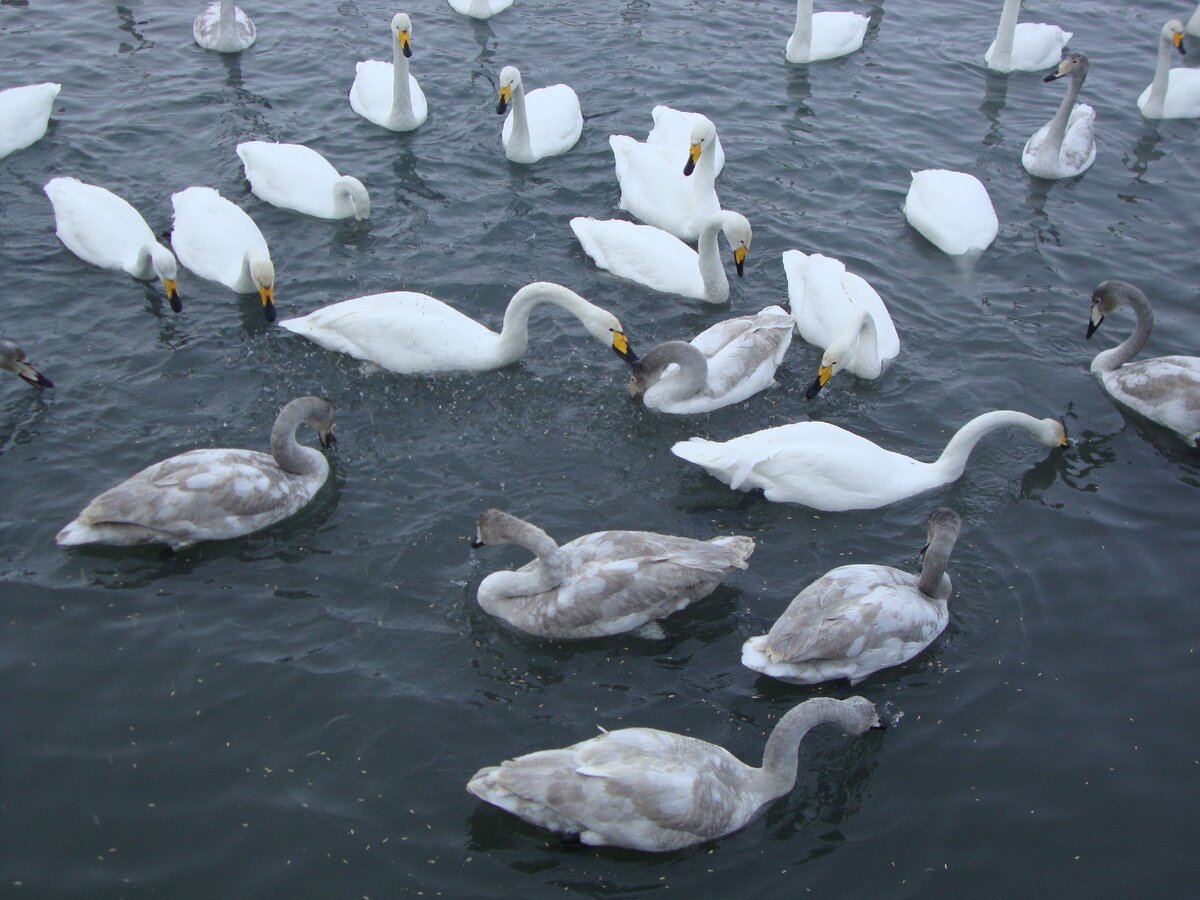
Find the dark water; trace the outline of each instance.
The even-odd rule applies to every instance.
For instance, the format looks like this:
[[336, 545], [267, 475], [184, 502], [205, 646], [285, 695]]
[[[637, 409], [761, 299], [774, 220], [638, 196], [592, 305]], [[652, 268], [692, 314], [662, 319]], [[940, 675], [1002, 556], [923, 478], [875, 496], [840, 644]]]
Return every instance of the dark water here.
[[[1090, 356], [1129, 333], [1132, 316], [1115, 314], [1091, 343], [1083, 340], [1091, 288], [1108, 276], [1138, 282], [1156, 305], [1152, 354], [1197, 353], [1196, 121], [1145, 122], [1134, 101], [1151, 77], [1159, 27], [1186, 4], [1038, 0], [1021, 17], [1068, 26], [1093, 63], [1083, 97], [1098, 110], [1098, 160], [1081, 179], [1051, 184], [1030, 179], [1018, 162], [1023, 141], [1053, 113], [1062, 91], [1031, 74], [991, 77], [981, 63], [1001, 2], [836, 4], [873, 16], [863, 52], [805, 70], [782, 61], [794, 5], [750, 0], [524, 0], [489, 24], [471, 23], [436, 0], [411, 4], [415, 68], [432, 110], [419, 132], [397, 136], [359, 119], [345, 100], [358, 58], [387, 58], [391, 4], [246, 1], [261, 37], [240, 57], [205, 53], [190, 42], [199, 3], [32, 2], [0, 5], [1, 85], [62, 81], [51, 131], [38, 145], [0, 161], [1, 332], [20, 341], [59, 388], [40, 397], [10, 377], [0, 386], [0, 894], [15, 896], [632, 896], [660, 892], [749, 897], [807, 890], [819, 895], [1183, 895], [1194, 889], [1198, 784], [1196, 548], [1199, 458], [1163, 432], [1124, 417], [1088, 375]], [[42, 185], [57, 174], [104, 184], [134, 202], [158, 232], [169, 227], [171, 193], [193, 184], [214, 186], [252, 213], [273, 248], [281, 316], [368, 292], [410, 288], [443, 298], [494, 327], [514, 290], [533, 280], [558, 280], [618, 314], [639, 347], [696, 333], [720, 316], [755, 311], [785, 295], [780, 252], [793, 247], [839, 256], [887, 299], [902, 338], [901, 356], [877, 383], [839, 376], [813, 404], [802, 399], [820, 353], [797, 341], [780, 373], [781, 389], [704, 417], [659, 417], [626, 401], [622, 365], [561, 314], [535, 316], [529, 357], [502, 372], [433, 378], [382, 374], [266, 325], [256, 302], [184, 273], [181, 316], [132, 279], [86, 266], [59, 245]], [[845, 684], [806, 690], [759, 679], [739, 664], [740, 647], [822, 571], [854, 560], [914, 567], [929, 508], [942, 503], [963, 514], [950, 627], [926, 654], [859, 685], [894, 725], [859, 740], [817, 731], [803, 744], [797, 788], [732, 838], [663, 856], [572, 848], [468, 796], [463, 784], [479, 766], [623, 725], [655, 725], [719, 742], [754, 764], [777, 716], [812, 694], [849, 695]], [[760, 541], [749, 570], [667, 625], [665, 642], [620, 638], [557, 646], [515, 633], [477, 609], [473, 591], [486, 572], [525, 561], [519, 550], [468, 550], [475, 514], [494, 504], [536, 521], [561, 540], [604, 527], [644, 528], [700, 536], [740, 531]], [[193, 548], [166, 562], [153, 550], [60, 552], [52, 536], [92, 496], [149, 462], [197, 445], [263, 447], [274, 412], [291, 396], [321, 391], [337, 399], [339, 437], [330, 487], [297, 519], [246, 540]], [[657, 102], [705, 112], [717, 123], [728, 157], [719, 195], [755, 224], [755, 245], [727, 312], [647, 291], [597, 271], [573, 242], [568, 217], [611, 214], [618, 199], [607, 135], [644, 135]], [[695, 434], [722, 438], [815, 415], [927, 460], [970, 416], [1001, 406], [1065, 418], [1074, 446], [1051, 454], [1014, 432], [987, 437], [956, 485], [877, 511], [827, 515], [734, 492], [669, 454], [670, 442]], [[233, 144], [252, 137], [308, 143], [369, 185], [375, 215], [364, 225], [322, 222], [269, 207], [246, 192]], [[988, 186], [1002, 226], [996, 243], [972, 266], [942, 255], [909, 229], [899, 211], [912, 168], [971, 170]], [[529, 85], [571, 82], [588, 118], [571, 153], [528, 169], [505, 162], [494, 108], [497, 71], [517, 63]]]

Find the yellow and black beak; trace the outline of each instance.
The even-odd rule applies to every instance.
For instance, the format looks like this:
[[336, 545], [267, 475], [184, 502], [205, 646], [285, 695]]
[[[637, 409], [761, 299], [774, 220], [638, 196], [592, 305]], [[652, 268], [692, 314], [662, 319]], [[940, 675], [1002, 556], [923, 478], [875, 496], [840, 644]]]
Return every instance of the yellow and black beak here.
[[1069, 438], [1065, 424], [1065, 423], [1061, 417], [1059, 421], [1063, 431], [1063, 435], [1059, 447], [1065, 448], [1069, 446]]
[[409, 31], [397, 31], [397, 36], [400, 43], [403, 55], [407, 58], [412, 58], [412, 52], [409, 35]]
[[499, 98], [496, 110], [498, 114], [504, 114], [507, 110], [508, 106], [511, 102], [512, 89], [511, 86], [501, 86], [499, 89]]
[[744, 263], [748, 252], [745, 245], [740, 245], [733, 250], [733, 256], [738, 277], [742, 277], [744, 273]]
[[1093, 304], [1091, 308], [1089, 322], [1086, 334], [1086, 338], [1090, 339], [1100, 326], [1104, 319], [1104, 315], [1100, 312], [1098, 304]]
[[806, 391], [805, 396], [809, 400], [813, 399], [828, 382], [832, 376], [832, 365], [822, 365], [819, 368], [817, 377]]
[[260, 286], [258, 288], [266, 319], [269, 322], [274, 322], [276, 318], [276, 310], [273, 297], [273, 285], [269, 286]]
[[40, 390], [46, 388], [54, 388], [53, 382], [39, 372], [26, 362], [22, 360], [18, 362], [16, 371], [19, 377], [33, 387]]
[[1175, 48], [1182, 54], [1186, 55], [1186, 49], [1183, 42], [1184, 36], [1183, 32], [1174, 32], [1172, 38], [1172, 42]]
[[182, 311], [182, 302], [177, 287], [177, 280], [168, 278], [162, 278], [164, 289], [172, 310], [177, 313]]
[[1057, 67], [1044, 77], [1043, 82], [1051, 82], [1066, 75], [1066, 59]]
[[693, 172], [700, 158], [703, 146], [699, 143], [694, 143], [690, 145], [688, 159], [683, 170], [684, 176], [690, 176]]
[[612, 348], [615, 353], [632, 367], [638, 361], [638, 357], [631, 348], [628, 337], [621, 331], [612, 328]]

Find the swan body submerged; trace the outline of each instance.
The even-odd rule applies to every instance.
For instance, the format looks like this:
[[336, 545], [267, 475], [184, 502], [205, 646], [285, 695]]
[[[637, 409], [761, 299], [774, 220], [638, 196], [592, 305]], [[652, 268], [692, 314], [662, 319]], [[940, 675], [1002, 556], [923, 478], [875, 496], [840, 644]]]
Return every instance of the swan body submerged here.
[[1003, 73], [1015, 71], [1038, 71], [1057, 64], [1061, 57], [1063, 48], [1074, 34], [1056, 26], [1040, 23], [1017, 23], [1022, 0], [1005, 0], [995, 39], [985, 54], [985, 61], [991, 70]]
[[735, 569], [745, 569], [755, 546], [751, 537], [725, 536], [706, 541], [648, 532], [612, 530], [587, 534], [559, 547], [542, 529], [493, 508], [480, 515], [475, 547], [491, 544], [518, 544], [536, 555], [536, 559], [518, 570], [493, 572], [480, 583], [476, 596], [482, 609], [521, 630], [546, 638], [582, 639], [636, 631], [644, 637], [662, 638], [658, 621], [710, 594]]
[[1200, 117], [1200, 70], [1187, 68], [1170, 68], [1172, 50], [1185, 53], [1183, 24], [1178, 20], [1171, 20], [1165, 24], [1160, 34], [1157, 62], [1153, 82], [1138, 96], [1137, 105], [1146, 118], [1185, 118]]
[[243, 164], [245, 175], [255, 195], [273, 205], [325, 219], [354, 218], [362, 221], [370, 216], [370, 198], [361, 181], [351, 176], [342, 176], [321, 154], [303, 145], [257, 141], [238, 143], [236, 151]]
[[990, 245], [998, 233], [998, 220], [986, 188], [978, 179], [967, 173], [938, 169], [914, 172], [904, 207], [905, 218], [923, 236], [945, 253], [952, 255], [980, 252]]
[[0, 159], [16, 151], [29, 146], [42, 138], [47, 130], [54, 101], [62, 89], [59, 83], [44, 83], [21, 86], [0, 91]]
[[702, 843], [741, 829], [769, 802], [791, 791], [797, 777], [799, 744], [806, 733], [819, 724], [830, 724], [853, 736], [879, 724], [874, 706], [862, 696], [841, 700], [821, 696], [803, 702], [784, 715], [768, 737], [761, 768], [747, 766], [722, 747], [692, 737], [650, 728], [617, 729], [565, 748], [530, 753], [478, 771], [467, 785], [468, 792], [529, 822], [593, 846], [617, 846], [646, 851], [666, 851]]
[[813, 0], [797, 0], [797, 9], [794, 29], [786, 44], [785, 57], [789, 63], [804, 64], [843, 56], [858, 50], [862, 45], [869, 22], [868, 17], [853, 12], [813, 12]]
[[796, 503], [827, 511], [878, 508], [952, 482], [961, 476], [972, 448], [986, 434], [1001, 427], [1014, 426], [1029, 432], [1038, 443], [1052, 448], [1068, 445], [1064, 425], [1055, 419], [1037, 419], [1020, 412], [1001, 410], [982, 414], [961, 427], [935, 462], [926, 463], [885, 449], [858, 435], [824, 422], [808, 421], [765, 429], [721, 443], [695, 437], [675, 444], [671, 450], [676, 456], [700, 466], [735, 490], [763, 489], [767, 500]]
[[95, 498], [55, 537], [58, 545], [71, 546], [94, 543], [123, 546], [160, 542], [176, 550], [200, 541], [230, 539], [257, 531], [292, 515], [309, 502], [326, 480], [330, 466], [322, 453], [296, 442], [295, 432], [302, 423], [315, 429], [324, 448], [333, 443], [333, 403], [320, 397], [304, 397], [292, 401], [279, 412], [271, 432], [271, 454], [239, 449], [200, 449], [182, 453], [150, 466]]
[[193, 33], [196, 43], [203, 48], [217, 52], [230, 53], [239, 52], [251, 46], [256, 38], [256, 27], [248, 15], [234, 4], [233, 0], [212, 0], [194, 21]]
[[558, 284], [539, 282], [520, 288], [507, 305], [502, 330], [498, 334], [433, 297], [411, 292], [394, 292], [354, 298], [319, 309], [305, 316], [281, 321], [279, 326], [308, 338], [323, 347], [374, 363], [388, 370], [405, 374], [453, 371], [483, 371], [509, 365], [524, 355], [528, 344], [528, 321], [531, 310], [543, 302], [559, 306], [579, 319], [591, 335], [623, 356], [630, 350], [618, 318]]
[[32, 366], [28, 361], [25, 351], [15, 343], [9, 340], [0, 338], [0, 370], [11, 371], [27, 383], [36, 389], [53, 388], [53, 383]]
[[1096, 154], [1094, 127], [1095, 111], [1088, 105], [1075, 103], [1086, 77], [1089, 65], [1087, 57], [1081, 53], [1071, 53], [1043, 80], [1048, 82], [1069, 75], [1071, 79], [1069, 88], [1055, 116], [1026, 142], [1022, 155], [1022, 164], [1030, 174], [1047, 179], [1060, 179], [1079, 175], [1093, 164]]
[[449, 6], [458, 13], [477, 19], [486, 19], [511, 7], [513, 0], [448, 0]]
[[506, 65], [500, 73], [497, 113], [502, 114], [511, 109], [503, 124], [502, 139], [506, 157], [513, 162], [530, 164], [547, 157], [564, 154], [577, 143], [582, 131], [583, 121], [579, 100], [574, 90], [565, 84], [551, 85], [525, 93], [520, 73], [516, 67]]
[[1103, 388], [1113, 400], [1140, 415], [1171, 430], [1191, 446], [1200, 446], [1200, 357], [1181, 355], [1151, 358], [1134, 362], [1132, 358], [1146, 345], [1153, 327], [1153, 314], [1148, 298], [1141, 290], [1126, 282], [1111, 280], [1102, 283], [1093, 291], [1087, 337], [1091, 338], [1107, 315], [1122, 305], [1131, 307], [1136, 315], [1135, 332], [1117, 347], [1098, 353], [1091, 363], [1091, 371], [1096, 374]]
[[350, 105], [355, 112], [375, 124], [394, 131], [413, 131], [427, 120], [428, 109], [426, 99], [418, 82], [409, 72], [409, 59], [412, 55], [411, 42], [412, 25], [409, 15], [397, 12], [391, 21], [393, 52], [393, 63], [374, 60], [361, 61], [356, 64], [356, 76], [349, 93]]
[[945, 628], [949, 620], [948, 602], [953, 587], [945, 568], [962, 524], [960, 518], [950, 509], [938, 508], [929, 516], [927, 545], [920, 575], [913, 575], [888, 566], [859, 564], [838, 567], [816, 579], [795, 597], [766, 635], [752, 637], [743, 644], [742, 662], [747, 668], [787, 682], [808, 685], [845, 677], [853, 685], [877, 671], [906, 662], [926, 648]]
[[140, 280], [160, 279], [173, 310], [180, 312], [182, 305], [177, 286], [178, 274], [175, 256], [158, 242], [152, 230], [138, 211], [124, 199], [102, 187], [84, 183], [72, 177], [57, 177], [43, 187], [54, 209], [57, 236], [70, 251], [88, 263], [108, 269], [121, 270]]

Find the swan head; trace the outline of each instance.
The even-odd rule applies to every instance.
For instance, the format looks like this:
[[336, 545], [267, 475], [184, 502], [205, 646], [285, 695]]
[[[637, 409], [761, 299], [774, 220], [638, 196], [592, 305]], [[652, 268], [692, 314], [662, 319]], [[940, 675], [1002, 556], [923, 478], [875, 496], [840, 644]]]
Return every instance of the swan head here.
[[344, 197], [352, 209], [355, 221], [361, 221], [370, 217], [371, 205], [369, 194], [360, 180], [352, 176], [343, 176], [338, 179], [333, 188], [335, 201]]
[[24, 351], [16, 344], [8, 340], [0, 339], [0, 369], [13, 372], [36, 389], [53, 388], [53, 383], [29, 364]]
[[1056, 68], [1044, 77], [1043, 82], [1050, 82], [1069, 75], [1077, 74], [1079, 81], [1082, 82], [1086, 77], [1090, 62], [1085, 54], [1077, 52], [1072, 52], [1065, 57]]
[[837, 372], [854, 362], [860, 335], [870, 316], [865, 311], [859, 310], [847, 328], [826, 348], [822, 356], [817, 377], [805, 392], [806, 399], [813, 399]]
[[961, 518], [954, 510], [944, 507], [933, 509], [930, 515], [927, 527], [927, 542], [921, 553], [925, 552], [939, 534], [946, 534], [950, 536], [950, 543], [953, 544], [961, 530], [962, 524]]
[[704, 151], [711, 150], [715, 142], [716, 136], [715, 126], [709, 120], [697, 120], [691, 131], [689, 141], [689, 155], [683, 171], [684, 176], [691, 176]]
[[594, 306], [592, 310], [584, 310], [581, 319], [586, 329], [595, 339], [609, 347], [621, 358], [632, 365], [638, 360], [633, 350], [621, 324], [617, 317], [605, 310]]
[[498, 509], [491, 508], [484, 511], [477, 519], [477, 531], [476, 536], [471, 542], [471, 546], [476, 549], [486, 545], [509, 543], [509, 536], [515, 527], [524, 523], [515, 517]]
[[410, 42], [411, 33], [412, 29], [410, 17], [405, 13], [401, 12], [394, 15], [391, 24], [391, 28], [397, 42], [398, 42], [404, 57], [411, 58], [412, 54]]
[[1090, 315], [1086, 336], [1089, 340], [1100, 326], [1106, 315], [1112, 312], [1121, 305], [1131, 302], [1130, 297], [1135, 294], [1141, 294], [1142, 299], [1148, 304], [1144, 294], [1136, 286], [1120, 280], [1110, 279], [1099, 284], [1092, 293]]
[[859, 696], [854, 696], [838, 702], [848, 714], [842, 724], [849, 734], [861, 734], [873, 728], [878, 728], [882, 727], [875, 705], [865, 697]]
[[742, 277], [744, 273], [744, 262], [752, 241], [752, 229], [748, 220], [739, 213], [729, 211], [722, 226], [722, 230], [733, 249], [733, 255], [737, 276]]
[[322, 448], [328, 448], [337, 442], [333, 432], [335, 405], [331, 400], [321, 397], [309, 396], [300, 401], [307, 404], [310, 410], [304, 420], [307, 425], [316, 431]]
[[513, 91], [522, 88], [521, 74], [515, 66], [506, 66], [501, 70], [499, 84], [499, 98], [497, 106], [497, 114], [504, 114], [512, 101]]
[[274, 301], [274, 292], [275, 272], [271, 258], [260, 251], [251, 251], [248, 255], [250, 275], [258, 291], [263, 307], [265, 316], [268, 322], [275, 322], [276, 312]]
[[1061, 420], [1052, 418], [1045, 418], [1037, 420], [1032, 431], [1035, 440], [1048, 447], [1055, 448], [1064, 448], [1069, 446], [1069, 440], [1065, 425]]
[[1161, 40], [1166, 43], [1170, 44], [1182, 54], [1186, 54], [1186, 49], [1183, 42], [1185, 33], [1183, 23], [1177, 19], [1173, 19], [1164, 24], [1161, 34]]
[[179, 313], [182, 309], [182, 304], [177, 287], [177, 261], [173, 254], [163, 246], [156, 244], [150, 250], [152, 268], [161, 281], [173, 311]]

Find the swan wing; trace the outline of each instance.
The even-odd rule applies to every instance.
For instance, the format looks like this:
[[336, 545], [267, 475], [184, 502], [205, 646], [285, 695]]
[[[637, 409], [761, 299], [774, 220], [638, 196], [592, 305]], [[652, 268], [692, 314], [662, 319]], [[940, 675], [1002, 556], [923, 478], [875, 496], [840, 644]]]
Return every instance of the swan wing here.
[[45, 184], [45, 191], [51, 202], [55, 213], [56, 233], [65, 246], [87, 263], [111, 269], [120, 269], [141, 278], [153, 278], [153, 271], [138, 272], [137, 259], [140, 249], [157, 243], [154, 234], [138, 211], [121, 197], [101, 187], [83, 183], [72, 177], [58, 177]]
[[1166, 356], [1128, 363], [1113, 371], [1101, 373], [1102, 383], [1113, 398], [1137, 413], [1169, 428], [1194, 444], [1200, 439], [1200, 357], [1180, 356]]
[[249, 215], [209, 187], [190, 187], [173, 195], [174, 221], [171, 241], [180, 261], [189, 269], [202, 277], [219, 282], [238, 292], [254, 292], [255, 286], [250, 278], [242, 279], [245, 257], [250, 250], [255, 249], [269, 256], [266, 240]]
[[814, 13], [812, 19], [812, 33], [810, 61], [818, 61], [839, 57], [854, 52], [862, 46], [869, 22], [868, 17], [853, 12], [829, 11]]
[[[536, 156], [540, 158], [564, 153], [573, 147], [581, 136], [583, 121], [579, 99], [575, 91], [565, 84], [556, 84], [529, 92], [525, 97], [531, 148]], [[506, 118], [504, 139], [506, 143], [511, 130], [510, 117]]]
[[263, 200], [276, 206], [318, 216], [330, 216], [333, 211], [332, 190], [340, 175], [335, 167], [318, 152], [302, 145], [254, 141], [238, 144], [236, 150], [254, 194]]
[[704, 296], [704, 286], [700, 275], [698, 254], [676, 237], [658, 228], [619, 220], [601, 220], [578, 216], [569, 222], [584, 250], [600, 268], [660, 291], [698, 298]]
[[829, 346], [849, 325], [855, 309], [845, 287], [845, 265], [839, 260], [819, 254], [805, 254], [798, 250], [788, 250], [783, 255], [783, 263], [788, 284], [788, 296], [797, 331], [805, 341], [821, 348]]
[[616, 162], [617, 177], [621, 188], [620, 208], [629, 212], [641, 221], [659, 228], [679, 238], [694, 240], [698, 230], [691, 225], [694, 211], [693, 187], [682, 173], [686, 155], [673, 166], [668, 164], [657, 150], [623, 135], [612, 135], [609, 140]]
[[15, 151], [31, 145], [43, 137], [47, 129], [54, 102], [62, 87], [57, 82], [22, 86], [0, 91], [0, 159]]
[[790, 344], [793, 332], [793, 318], [780, 308], [776, 306], [765, 309], [758, 314], [718, 323], [691, 341], [708, 358], [707, 394], [721, 401], [721, 405], [738, 402], [773, 384], [775, 373]]
[[928, 240], [948, 255], [958, 255], [985, 249], [995, 238], [998, 232], [998, 219], [985, 187], [978, 179], [967, 173], [944, 170], [927, 170], [912, 173], [912, 182], [905, 201], [904, 212], [909, 223]]

